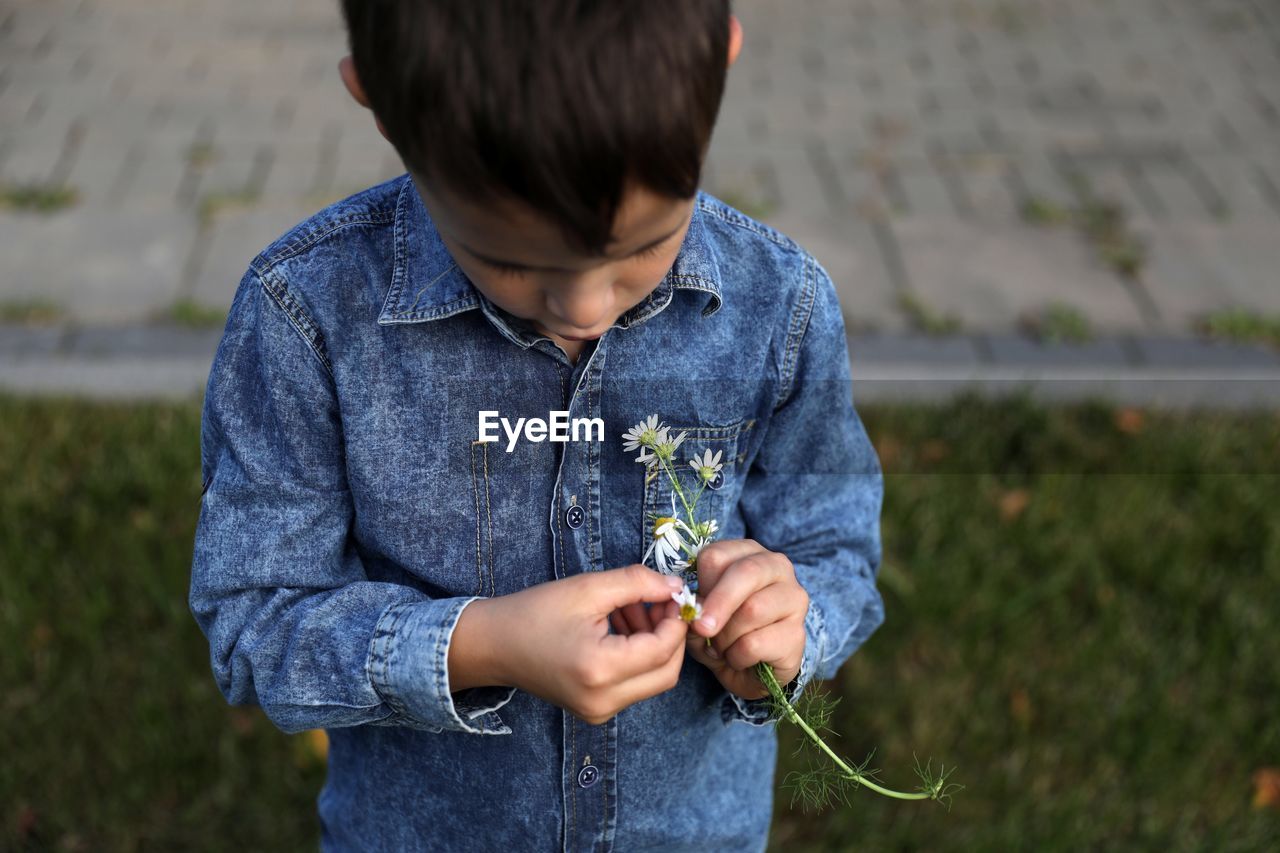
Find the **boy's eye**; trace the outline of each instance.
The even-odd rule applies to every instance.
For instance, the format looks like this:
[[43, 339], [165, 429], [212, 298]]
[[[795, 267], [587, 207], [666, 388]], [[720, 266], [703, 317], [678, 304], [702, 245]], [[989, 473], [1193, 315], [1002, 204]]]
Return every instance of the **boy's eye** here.
[[485, 261], [486, 264], [503, 276], [518, 277], [526, 272], [526, 268], [495, 263], [489, 261]]
[[647, 257], [653, 255], [658, 254], [662, 247], [666, 241], [663, 241], [631, 256], [633, 258]]
[[[517, 277], [530, 271], [524, 267], [497, 263], [487, 260], [483, 262], [503, 276]], [[665, 241], [649, 248], [633, 254], [628, 260], [638, 258], [648, 257], [659, 253]]]

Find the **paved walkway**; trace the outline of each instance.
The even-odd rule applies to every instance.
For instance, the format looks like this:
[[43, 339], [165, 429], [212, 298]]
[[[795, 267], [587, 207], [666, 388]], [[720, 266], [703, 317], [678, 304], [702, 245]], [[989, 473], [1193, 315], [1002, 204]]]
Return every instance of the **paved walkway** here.
[[[1280, 7], [1267, 0], [883, 0], [737, 0], [746, 45], [729, 81], [704, 187], [797, 238], [825, 264], [840, 288], [859, 366], [889, 352], [904, 369], [957, 368], [953, 353], [964, 350], [980, 366], [1095, 370], [1151, 367], [1151, 348], [1206, 354], [1194, 367], [1249, 370], [1274, 361], [1274, 352], [1256, 347], [1204, 347], [1192, 338], [1203, 317], [1230, 307], [1264, 318], [1280, 310]], [[175, 347], [207, 365], [206, 335], [163, 326], [173, 317], [209, 314], [216, 329], [250, 258], [277, 235], [325, 204], [404, 171], [398, 157], [342, 87], [336, 63], [347, 52], [337, 3], [308, 0], [0, 0], [0, 183], [74, 189], [74, 203], [48, 213], [0, 207], [0, 319], [44, 314], [56, 324], [40, 331], [0, 325], [0, 383], [37, 388], [33, 375], [54, 376], [87, 340], [105, 341], [144, 362]], [[1094, 335], [1086, 347], [1040, 347], [1019, 336], [1026, 328]]]
[[[1175, 337], [1118, 335], [1098, 337], [1086, 344], [1044, 344], [1015, 333], [958, 334], [941, 337], [909, 334], [852, 334], [849, 340], [855, 399], [860, 402], [934, 401], [971, 389], [996, 396], [1026, 392], [1044, 401], [1067, 401], [1091, 398], [1172, 408], [1280, 408], [1280, 353], [1267, 348]], [[36, 394], [65, 394], [106, 399], [200, 398], [205, 388], [210, 361], [222, 334], [221, 328], [193, 329], [167, 324], [108, 327], [0, 328], [0, 390]]]

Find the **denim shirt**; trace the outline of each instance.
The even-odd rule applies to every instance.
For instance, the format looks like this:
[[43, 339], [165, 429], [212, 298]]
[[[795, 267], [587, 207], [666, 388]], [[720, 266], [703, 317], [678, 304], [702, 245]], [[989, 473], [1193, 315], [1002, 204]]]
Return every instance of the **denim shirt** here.
[[[559, 578], [640, 563], [652, 530], [647, 515], [671, 504], [671, 486], [622, 449], [622, 432], [652, 414], [689, 435], [679, 452], [722, 451], [722, 474], [700, 499], [698, 516], [717, 518], [720, 539], [749, 538], [788, 557], [810, 598], [801, 671], [788, 688], [794, 698], [813, 680], [829, 678], [884, 620], [879, 592], [881, 470], [853, 404], [845, 329], [834, 286], [822, 266], [792, 239], [701, 192], [679, 255], [659, 286], [572, 361], [556, 343], [489, 301], [453, 262], [407, 173], [335, 203], [291, 229], [253, 258], [239, 285], [207, 380], [201, 430], [202, 493], [188, 605], [209, 642], [215, 681], [229, 704], [258, 706], [286, 734], [324, 727], [329, 737], [329, 767], [318, 805], [323, 850], [763, 850], [772, 816], [777, 735], [763, 700], [746, 701], [725, 691], [705, 667], [686, 656], [677, 686], [594, 725], [515, 687], [485, 686], [451, 692], [446, 663], [452, 631], [467, 604]], [[605, 422], [604, 441], [479, 441], [478, 411], [495, 410], [512, 422], [560, 410]]]

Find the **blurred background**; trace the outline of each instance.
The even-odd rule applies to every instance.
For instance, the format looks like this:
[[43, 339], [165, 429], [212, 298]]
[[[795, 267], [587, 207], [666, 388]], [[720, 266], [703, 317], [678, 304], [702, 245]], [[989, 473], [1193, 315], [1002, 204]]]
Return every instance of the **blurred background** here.
[[[911, 785], [913, 753], [957, 766], [954, 808], [890, 802], [865, 791], [817, 816], [791, 808], [784, 777], [806, 760], [783, 749], [773, 839], [776, 849], [1081, 849], [1265, 850], [1280, 847], [1280, 512], [1280, 3], [1261, 0], [735, 0], [744, 33], [704, 175], [704, 189], [798, 240], [824, 264], [839, 288], [849, 333], [855, 395], [886, 469], [884, 592], [888, 622], [827, 686], [841, 701], [832, 724], [841, 753], [880, 768], [886, 784]], [[0, 648], [0, 850], [315, 849], [315, 800], [325, 774], [325, 733], [284, 736], [255, 708], [229, 708], [217, 690], [186, 597], [199, 487], [200, 396], [232, 296], [250, 259], [273, 239], [329, 203], [404, 172], [398, 157], [343, 87], [336, 66], [347, 50], [337, 3], [294, 0], [0, 0]]]

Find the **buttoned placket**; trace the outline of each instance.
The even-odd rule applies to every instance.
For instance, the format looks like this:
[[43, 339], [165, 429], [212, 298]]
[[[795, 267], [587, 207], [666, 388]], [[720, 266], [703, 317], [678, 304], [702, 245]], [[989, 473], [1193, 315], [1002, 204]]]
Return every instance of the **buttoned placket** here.
[[[590, 725], [567, 711], [562, 711], [563, 739], [562, 789], [563, 793], [564, 851], [611, 851], [616, 822], [616, 776], [614, 759], [617, 741], [617, 716], [600, 725]], [[602, 442], [593, 440], [559, 444], [560, 460], [549, 513], [556, 578], [564, 578], [582, 572], [602, 570], [602, 545], [600, 533], [600, 467]], [[561, 349], [545, 338], [534, 346], [553, 360], [560, 375], [564, 397], [562, 406], [570, 418], [600, 418], [600, 378], [606, 359], [606, 333], [588, 353], [586, 347], [573, 365]]]
[[[591, 725], [562, 709], [563, 743], [562, 784], [563, 810], [563, 851], [605, 853], [613, 849], [617, 815], [617, 766], [618, 716], [598, 725]], [[558, 580], [582, 572], [603, 570], [600, 477], [603, 441], [586, 440], [559, 444], [559, 463], [549, 509], [555, 575]], [[562, 386], [562, 409], [568, 411], [568, 419], [602, 417], [600, 395], [610, 333], [645, 320], [665, 309], [672, 299], [672, 284], [665, 282], [579, 354], [576, 364], [548, 337], [534, 332], [531, 325], [500, 309], [481, 294], [478, 298], [482, 310], [503, 336], [526, 349], [534, 349], [552, 359]]]

